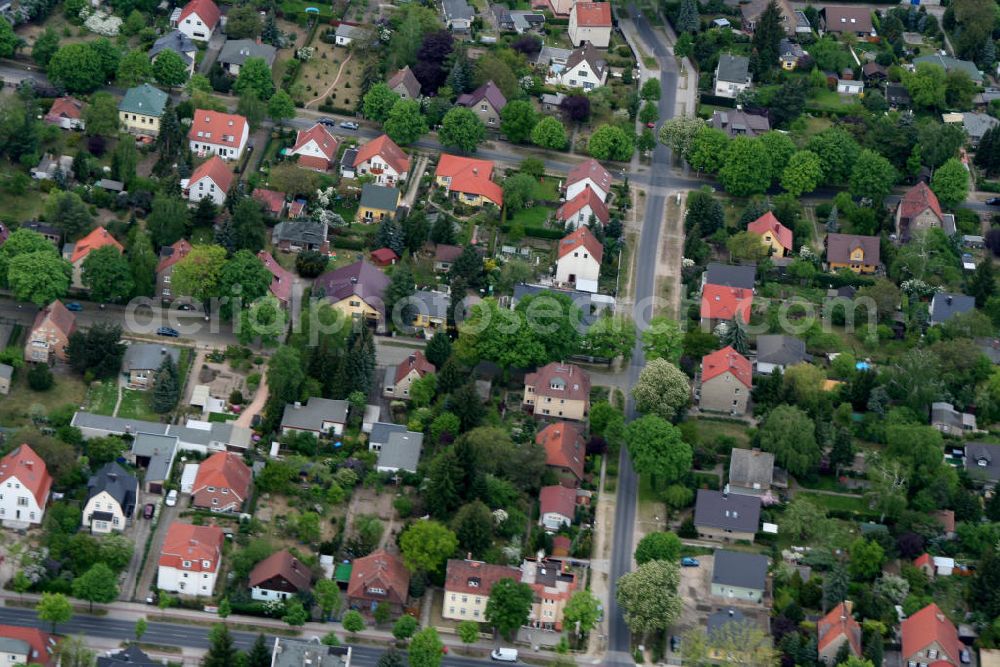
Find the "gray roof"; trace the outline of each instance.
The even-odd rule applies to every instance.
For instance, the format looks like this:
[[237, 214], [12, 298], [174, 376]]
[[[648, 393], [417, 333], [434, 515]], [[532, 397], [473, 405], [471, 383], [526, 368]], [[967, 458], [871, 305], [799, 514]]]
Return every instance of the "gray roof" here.
[[977, 338], [976, 342], [982, 353], [988, 357], [993, 364], [1000, 364], [1000, 339], [988, 338]]
[[422, 449], [423, 433], [408, 431], [404, 431], [390, 433], [388, 440], [382, 447], [378, 455], [377, 467], [381, 469], [402, 470], [415, 473]]
[[226, 40], [218, 58], [219, 63], [241, 65], [250, 57], [263, 58], [269, 66], [273, 65], [277, 50], [274, 46], [257, 42], [251, 39]]
[[13, 367], [7, 364], [0, 364], [0, 379], [12, 379]]
[[936, 426], [940, 425], [959, 430], [971, 429], [974, 430], [978, 424], [975, 415], [956, 410], [951, 403], [943, 402], [933, 402], [931, 408], [931, 424]]
[[720, 54], [717, 70], [717, 80], [722, 81], [736, 83], [746, 83], [749, 77], [749, 58], [742, 56], [738, 56], [730, 54]]
[[293, 243], [298, 243], [320, 245], [327, 240], [327, 226], [324, 222], [309, 220], [291, 220], [280, 222], [273, 227], [272, 234], [272, 242], [276, 244], [281, 241], [287, 241]]
[[730, 623], [741, 623], [747, 620], [743, 613], [738, 609], [730, 608], [717, 611], [708, 617], [706, 625], [706, 634], [710, 637], [715, 633], [721, 630]]
[[730, 265], [713, 262], [708, 264], [703, 280], [703, 284], [710, 284], [728, 287], [737, 287], [749, 289], [754, 289], [756, 270], [755, 265]]
[[126, 517], [131, 515], [131, 511], [136, 505], [136, 492], [138, 483], [136, 478], [118, 464], [113, 462], [109, 462], [97, 470], [90, 478], [88, 482], [88, 500], [102, 492], [106, 492], [113, 497], [124, 512]]
[[982, 74], [974, 63], [970, 61], [961, 60], [948, 56], [943, 56], [939, 54], [931, 54], [923, 56], [914, 59], [914, 64], [928, 63], [937, 65], [943, 68], [947, 71], [957, 70], [966, 72], [974, 82], [981, 83], [983, 79]]
[[27, 641], [6, 637], [0, 637], [0, 653], [12, 655], [24, 655], [28, 656], [27, 663], [39, 663], [38, 656], [33, 655], [34, 652], [31, 646]]
[[336, 36], [343, 37], [350, 39], [361, 39], [367, 34], [367, 30], [363, 27], [342, 23], [336, 28], [335, 34]]
[[778, 335], [761, 335], [756, 338], [756, 357], [758, 362], [787, 366], [811, 360], [811, 356], [807, 354], [805, 342], [792, 336]]
[[[402, 425], [384, 422], [377, 422], [373, 424], [369, 440], [370, 443], [383, 445], [388, 442], [391, 434], [399, 432], [407, 432], [406, 426]], [[394, 375], [395, 368], [389, 367]]]
[[162, 663], [152, 659], [146, 654], [135, 644], [130, 644], [127, 648], [111, 655], [105, 655], [97, 658], [97, 667], [162, 667]]
[[168, 435], [178, 437], [181, 443], [209, 447], [216, 443], [235, 447], [246, 448], [250, 446], [253, 433], [250, 428], [238, 426], [231, 422], [211, 422], [208, 429], [179, 425], [170, 425], [167, 430]]
[[340, 162], [342, 168], [345, 167], [349, 170], [353, 171], [355, 160], [358, 152], [356, 148], [349, 148], [345, 150]]
[[466, 20], [471, 21], [474, 17], [474, 9], [464, 0], [442, 0], [442, 7], [446, 21], [459, 20]]
[[970, 477], [981, 480], [995, 482], [1000, 480], [1000, 445], [980, 443], [968, 443], [965, 447], [965, 467]]
[[716, 550], [714, 558], [714, 564], [711, 583], [760, 590], [764, 590], [766, 586], [766, 579], [769, 562], [767, 557], [762, 555], [722, 550]]
[[541, 96], [541, 100], [543, 104], [554, 106], [560, 106], [566, 97], [565, 93], [546, 93]]
[[178, 348], [156, 344], [140, 343], [133, 343], [126, 348], [123, 364], [123, 371], [127, 373], [136, 370], [155, 370], [159, 368], [167, 356], [171, 357], [176, 365], [179, 360], [180, 352]]
[[724, 131], [731, 136], [746, 136], [753, 137], [769, 131], [770, 125], [767, 117], [759, 115], [747, 113], [741, 110], [726, 109], [728, 110], [715, 110], [710, 121], [713, 127]]
[[398, 189], [394, 187], [381, 186], [373, 183], [368, 183], [363, 186], [359, 205], [363, 208], [371, 208], [388, 211], [395, 211], [399, 201], [400, 193]]
[[565, 63], [568, 59], [573, 50], [543, 45], [536, 60], [536, 64], [542, 66], [547, 66], [552, 62], [558, 62]]
[[344, 400], [336, 400], [317, 397], [310, 397], [306, 403], [297, 407], [293, 404], [287, 404], [282, 417], [281, 428], [291, 428], [318, 432], [322, 431], [323, 422], [330, 422], [343, 424], [347, 421], [348, 403]]
[[341, 267], [323, 274], [316, 279], [313, 284], [313, 297], [324, 296], [334, 302], [339, 301], [352, 295], [357, 296], [366, 301], [370, 307], [382, 309], [385, 291], [391, 281], [382, 271], [365, 260], [361, 260], [350, 265]]
[[969, 137], [978, 140], [982, 138], [988, 130], [995, 127], [1000, 124], [1000, 120], [983, 113], [973, 112], [962, 113], [964, 130]]
[[81, 411], [77, 411], [70, 425], [83, 429], [90, 428], [120, 434], [134, 434], [139, 433], [164, 435], [167, 431], [167, 425], [161, 423], [107, 416]]
[[754, 533], [758, 530], [761, 505], [760, 497], [735, 494], [725, 494], [719, 491], [704, 489], [698, 489], [694, 521], [695, 526], [704, 526], [742, 532]]
[[189, 37], [179, 30], [175, 30], [157, 39], [153, 46], [148, 53], [149, 58], [154, 59], [158, 54], [165, 50], [169, 50], [178, 54], [186, 65], [190, 65], [193, 61], [193, 57], [189, 54], [197, 51], [197, 47]]
[[930, 306], [930, 322], [933, 324], [939, 324], [943, 323], [955, 315], [971, 311], [975, 309], [975, 298], [966, 295], [942, 292], [936, 294], [932, 299]]
[[451, 302], [450, 296], [446, 293], [426, 290], [418, 290], [410, 297], [413, 301], [418, 313], [438, 318], [446, 318]]
[[149, 457], [149, 462], [145, 477], [146, 481], [159, 481], [168, 479], [171, 466], [177, 449], [178, 437], [172, 436], [144, 433], [138, 433], [133, 442], [131, 451], [134, 456]]
[[347, 667], [350, 663], [351, 647], [335, 646], [327, 646], [321, 643], [315, 638], [307, 640], [280, 637], [275, 639], [275, 643], [272, 653], [271, 667], [301, 667], [305, 666], [316, 667]]
[[774, 454], [767, 452], [763, 452], [758, 449], [751, 450], [738, 448], [732, 450], [729, 472], [729, 483], [751, 488], [757, 483], [762, 490], [770, 487], [773, 479], [774, 461]]

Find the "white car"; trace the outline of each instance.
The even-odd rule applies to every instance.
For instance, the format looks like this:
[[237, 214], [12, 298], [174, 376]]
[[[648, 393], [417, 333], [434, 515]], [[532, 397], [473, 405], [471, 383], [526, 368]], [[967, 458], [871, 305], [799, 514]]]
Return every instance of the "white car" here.
[[496, 648], [490, 654], [491, 658], [496, 661], [511, 662], [517, 662], [518, 656], [518, 652], [516, 649], [506, 648]]
[[178, 497], [178, 493], [176, 489], [171, 489], [166, 496], [165, 505], [172, 507], [177, 505]]

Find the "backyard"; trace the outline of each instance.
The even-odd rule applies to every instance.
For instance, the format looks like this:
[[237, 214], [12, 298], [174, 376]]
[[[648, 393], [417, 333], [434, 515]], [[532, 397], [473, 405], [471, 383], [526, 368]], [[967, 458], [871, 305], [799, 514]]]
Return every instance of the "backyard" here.
[[102, 415], [113, 416], [118, 397], [118, 385], [116, 380], [94, 381], [87, 392], [86, 400], [86, 404], [88, 411]]
[[118, 412], [118, 417], [150, 421], [159, 421], [160, 417], [157, 413], [153, 412], [149, 403], [151, 392], [123, 389], [121, 402]]
[[324, 105], [352, 113], [358, 104], [362, 89], [361, 85], [362, 65], [360, 60], [352, 58], [351, 52], [347, 48], [329, 44], [316, 37], [311, 45], [316, 49], [311, 59], [303, 63], [296, 81], [299, 97], [296, 101], [301, 102], [307, 107], [315, 108]]
[[0, 399], [0, 425], [7, 427], [16, 427], [30, 424], [32, 413], [39, 412], [48, 413], [54, 409], [66, 405], [82, 405], [87, 392], [86, 387], [80, 378], [74, 375], [54, 373], [55, 382], [49, 390], [41, 392], [32, 391], [27, 385], [27, 369], [21, 368], [12, 382], [10, 394]]

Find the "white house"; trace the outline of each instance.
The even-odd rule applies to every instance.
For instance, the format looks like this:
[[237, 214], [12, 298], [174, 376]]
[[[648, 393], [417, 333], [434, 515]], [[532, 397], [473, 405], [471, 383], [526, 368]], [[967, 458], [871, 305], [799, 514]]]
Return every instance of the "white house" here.
[[599, 48], [608, 48], [613, 27], [611, 5], [607, 2], [576, 2], [570, 10], [568, 33], [572, 44], [577, 47], [588, 42]]
[[715, 73], [715, 80], [714, 95], [722, 97], [735, 98], [741, 93], [751, 87], [752, 80], [749, 70], [749, 58], [742, 56], [735, 56], [731, 54], [721, 54]]
[[221, 554], [224, 537], [222, 529], [216, 526], [196, 526], [184, 523], [174, 522], [169, 526], [159, 558], [158, 566], [157, 587], [163, 591], [192, 596], [212, 596], [221, 562]]
[[88, 497], [82, 513], [82, 526], [89, 529], [94, 533], [109, 533], [113, 531], [123, 531], [136, 506], [139, 489], [138, 480], [115, 462], [109, 462], [96, 471], [88, 481]]
[[556, 212], [556, 219], [564, 223], [566, 229], [571, 230], [589, 223], [591, 219], [604, 225], [608, 224], [610, 220], [609, 211], [597, 192], [587, 185], [582, 192], [562, 204]]
[[45, 463], [28, 444], [22, 444], [14, 449], [0, 460], [0, 520], [4, 527], [24, 529], [32, 525], [41, 524], [52, 484], [52, 480]]
[[349, 177], [353, 177], [372, 174], [374, 184], [393, 187], [407, 178], [410, 163], [407, 154], [394, 142], [384, 134], [356, 148], [351, 171], [351, 176], [343, 175]]
[[296, 138], [296, 142], [289, 151], [289, 156], [298, 156], [298, 165], [319, 171], [326, 171], [333, 165], [337, 155], [339, 144], [337, 140], [323, 125], [317, 123], [307, 130], [298, 130]]
[[259, 562], [250, 573], [248, 582], [253, 600], [264, 601], [285, 600], [299, 593], [310, 590], [311, 576], [310, 569], [287, 550], [282, 550]]
[[864, 91], [864, 86], [863, 81], [838, 79], [837, 86], [837, 91], [839, 94], [852, 95], [861, 95]]
[[359, 26], [353, 25], [346, 23], [340, 23], [335, 30], [335, 43], [340, 46], [347, 46], [357, 39], [361, 39], [368, 33], [365, 29]]
[[570, 284], [579, 290], [594, 293], [598, 292], [598, 282], [603, 252], [603, 246], [596, 238], [587, 226], [581, 226], [559, 242], [556, 276], [557, 283]]
[[589, 159], [573, 168], [568, 175], [565, 183], [566, 201], [571, 201], [589, 187], [594, 190], [602, 202], [606, 202], [610, 191], [612, 179], [611, 175], [600, 163], [593, 159]]
[[195, 109], [188, 135], [190, 150], [198, 156], [216, 155], [226, 160], [238, 160], [247, 144], [249, 136], [249, 126], [244, 116], [200, 109]]
[[175, 9], [170, 21], [171, 26], [179, 30], [193, 40], [208, 42], [220, 21], [221, 13], [217, 5], [211, 0], [191, 0], [179, 11]]
[[314, 434], [318, 437], [332, 433], [336, 435], [342, 434], [347, 420], [348, 406], [347, 401], [343, 400], [328, 399], [313, 396], [304, 404], [297, 402], [293, 404], [286, 404], [281, 424], [282, 434], [297, 432], [309, 432]]
[[589, 43], [585, 44], [571, 53], [564, 67], [556, 64], [551, 65], [546, 82], [552, 85], [561, 85], [573, 88], [578, 88], [588, 91], [606, 84], [608, 70], [607, 63], [601, 56], [597, 49]]
[[182, 180], [181, 185], [182, 191], [190, 202], [197, 202], [208, 197], [217, 206], [221, 206], [224, 202], [234, 180], [233, 174], [218, 156], [213, 155], [210, 159], [198, 166], [187, 181]]

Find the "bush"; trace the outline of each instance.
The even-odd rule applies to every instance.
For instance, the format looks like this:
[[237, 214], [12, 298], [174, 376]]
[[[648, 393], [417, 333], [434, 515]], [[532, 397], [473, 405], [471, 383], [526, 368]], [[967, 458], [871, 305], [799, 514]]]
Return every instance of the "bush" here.
[[53, 376], [47, 364], [35, 364], [28, 373], [28, 383], [30, 388], [35, 391], [45, 391], [51, 388], [54, 382]]

